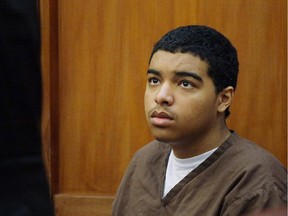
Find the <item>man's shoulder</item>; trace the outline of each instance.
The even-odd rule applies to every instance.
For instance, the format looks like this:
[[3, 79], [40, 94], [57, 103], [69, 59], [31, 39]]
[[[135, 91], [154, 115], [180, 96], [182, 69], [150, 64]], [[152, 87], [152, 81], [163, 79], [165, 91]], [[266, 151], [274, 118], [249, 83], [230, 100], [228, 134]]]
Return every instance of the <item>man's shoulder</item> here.
[[232, 155], [235, 161], [236, 160], [242, 161], [242, 163], [248, 163], [255, 166], [259, 165], [268, 167], [276, 165], [277, 166], [283, 166], [279, 160], [271, 153], [267, 150], [261, 146], [255, 143], [255, 142], [242, 137], [235, 133], [234, 133], [231, 138], [231, 139], [227, 141], [231, 143], [231, 148], [227, 151]]
[[168, 153], [170, 150], [171, 149], [169, 145], [167, 144], [162, 143], [156, 140], [153, 140], [139, 149], [136, 153], [139, 157], [149, 156], [153, 157], [157, 155], [162, 155], [166, 152]]
[[267, 182], [264, 184], [279, 184], [279, 183], [283, 186], [284, 181], [287, 175], [287, 171], [283, 164], [271, 153], [259, 145], [252, 141], [244, 138], [236, 134], [234, 134], [232, 138], [227, 142], [231, 142], [231, 147], [227, 149], [226, 153], [223, 154], [223, 167], [233, 170], [240, 175], [243, 175], [248, 178], [259, 179], [262, 183]]
[[157, 160], [161, 160], [165, 159], [168, 155], [171, 149], [169, 145], [162, 143], [156, 140], [153, 140], [136, 151], [133, 158], [134, 163], [139, 163], [145, 164], [150, 163], [157, 162]]
[[260, 202], [263, 198], [263, 202], [271, 196], [271, 199], [279, 199], [284, 200], [287, 192], [287, 173], [286, 169], [276, 157], [259, 145], [252, 141], [242, 137], [241, 137], [235, 133], [222, 145], [228, 147], [224, 152], [212, 166], [210, 170], [217, 168], [222, 170], [222, 172], [218, 172], [222, 182], [225, 182], [226, 186], [230, 189], [226, 196], [227, 206], [234, 206], [234, 207], [243, 205], [243, 203], [251, 201]]

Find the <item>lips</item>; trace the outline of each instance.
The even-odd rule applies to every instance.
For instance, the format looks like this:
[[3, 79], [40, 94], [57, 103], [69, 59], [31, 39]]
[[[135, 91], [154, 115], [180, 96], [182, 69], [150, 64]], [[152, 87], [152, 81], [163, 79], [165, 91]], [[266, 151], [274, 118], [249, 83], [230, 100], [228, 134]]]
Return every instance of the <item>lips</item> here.
[[172, 123], [173, 119], [172, 115], [166, 112], [162, 111], [158, 112], [160, 111], [154, 111], [151, 115], [151, 116], [150, 120], [152, 125], [160, 127], [162, 127], [168, 126]]
[[153, 118], [164, 118], [172, 120], [173, 119], [170, 114], [167, 113], [162, 111], [163, 112], [160, 112], [154, 111], [151, 116]]

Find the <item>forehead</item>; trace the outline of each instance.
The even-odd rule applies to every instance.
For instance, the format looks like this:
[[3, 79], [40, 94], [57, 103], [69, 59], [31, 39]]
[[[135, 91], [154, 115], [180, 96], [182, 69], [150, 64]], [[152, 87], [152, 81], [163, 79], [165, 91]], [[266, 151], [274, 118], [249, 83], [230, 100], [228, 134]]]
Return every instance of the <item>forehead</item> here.
[[188, 53], [173, 53], [161, 50], [156, 51], [150, 61], [149, 69], [154, 69], [162, 73], [175, 72], [180, 71], [193, 72], [197, 73], [202, 76], [205, 76], [209, 74], [207, 74], [208, 68], [208, 64], [195, 55]]

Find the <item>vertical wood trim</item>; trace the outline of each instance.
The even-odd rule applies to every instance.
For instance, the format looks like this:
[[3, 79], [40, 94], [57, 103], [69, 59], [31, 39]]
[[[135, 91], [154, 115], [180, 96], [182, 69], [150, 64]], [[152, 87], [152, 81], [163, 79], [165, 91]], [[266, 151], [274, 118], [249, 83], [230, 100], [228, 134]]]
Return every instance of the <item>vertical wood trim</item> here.
[[59, 66], [58, 61], [58, 0], [42, 0], [40, 3], [41, 34], [41, 59], [42, 71], [43, 93], [42, 129], [42, 136], [43, 150], [45, 162], [52, 194], [58, 193], [59, 189], [59, 140], [59, 117], [58, 113], [59, 108], [58, 103], [58, 70]]
[[51, 0], [50, 3], [50, 44], [51, 49], [50, 54], [51, 67], [50, 68], [50, 91], [51, 95], [50, 96], [51, 102], [50, 106], [51, 114], [51, 155], [51, 190], [53, 194], [59, 193], [59, 119], [59, 107], [58, 98], [59, 86], [58, 75], [59, 69], [58, 71], [59, 66], [58, 59], [59, 59], [58, 55], [59, 51], [58, 41], [58, 0]]

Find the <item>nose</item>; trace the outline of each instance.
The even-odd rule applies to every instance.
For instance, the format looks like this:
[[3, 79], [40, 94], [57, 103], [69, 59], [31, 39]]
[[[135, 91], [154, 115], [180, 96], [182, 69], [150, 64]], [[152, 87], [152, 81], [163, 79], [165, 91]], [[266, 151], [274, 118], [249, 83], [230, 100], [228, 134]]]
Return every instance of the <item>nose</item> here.
[[167, 83], [164, 83], [159, 89], [155, 98], [155, 102], [160, 105], [164, 105], [171, 106], [173, 103], [174, 102], [173, 91], [172, 87]]

